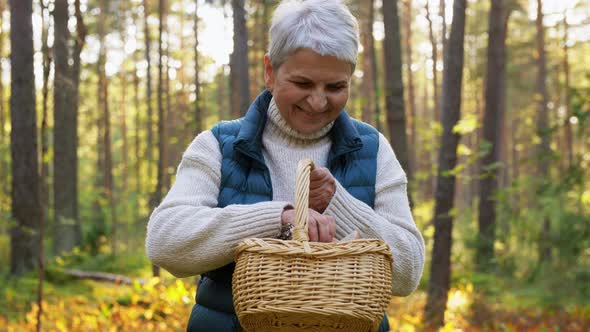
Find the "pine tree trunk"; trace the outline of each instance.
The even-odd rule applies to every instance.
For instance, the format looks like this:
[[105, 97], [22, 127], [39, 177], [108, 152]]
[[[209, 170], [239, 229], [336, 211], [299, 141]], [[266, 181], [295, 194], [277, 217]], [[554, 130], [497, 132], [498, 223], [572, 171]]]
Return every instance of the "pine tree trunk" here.
[[425, 320], [429, 325], [438, 326], [443, 326], [451, 274], [450, 267], [453, 217], [452, 213], [455, 193], [455, 176], [447, 173], [455, 168], [457, 160], [457, 146], [460, 138], [459, 134], [453, 132], [453, 128], [457, 123], [460, 117], [462, 76], [464, 57], [464, 41], [466, 0], [455, 0], [453, 7], [453, 18], [448, 46], [444, 58], [442, 109], [442, 118], [443, 130], [442, 141], [439, 156], [439, 166], [435, 199], [434, 225], [435, 229], [427, 304], [425, 308]]
[[[116, 254], [116, 242], [117, 224], [114, 198], [112, 168], [113, 170], [112, 159], [112, 153], [110, 133], [110, 114], [108, 92], [108, 82], [106, 74], [106, 58], [107, 48], [105, 40], [106, 34], [105, 30], [106, 26], [107, 10], [107, 0], [100, 0], [100, 12], [98, 24], [98, 32], [100, 44], [98, 64], [99, 87], [98, 100], [99, 104], [101, 128], [102, 133], [100, 143], [103, 150], [103, 154], [102, 165], [99, 163], [99, 170], [102, 174], [102, 183], [99, 184], [103, 189], [102, 194], [102, 198], [109, 206], [109, 212], [112, 229], [111, 234], [113, 253]], [[105, 225], [100, 225], [101, 233], [106, 231]]]
[[[118, 200], [125, 203], [121, 207], [121, 213], [122, 219], [126, 224], [128, 220], [129, 203], [127, 203], [129, 199], [128, 191], [129, 183], [129, 148], [127, 122], [128, 96], [128, 73], [126, 67], [126, 55], [121, 64], [121, 68], [119, 73], [120, 85], [120, 91], [121, 95], [120, 99], [119, 116], [120, 132], [122, 144], [121, 149], [122, 168], [120, 173], [122, 184], [121, 188], [116, 190], [119, 194]], [[112, 238], [113, 248], [116, 248], [117, 240], [126, 238], [126, 234], [125, 234], [127, 227], [124, 226], [120, 229], [114, 229], [120, 233], [118, 234], [114, 234], [119, 236], [119, 238]], [[126, 24], [121, 26], [120, 33], [123, 45], [127, 45]], [[121, 12], [121, 18], [123, 21], [127, 21], [127, 15], [124, 6], [119, 2], [119, 9]]]
[[[178, 118], [177, 113], [178, 107], [176, 107], [174, 111], [171, 106], [170, 89], [170, 74], [169, 76], [170, 68], [169, 63], [170, 59], [169, 44], [167, 41], [164, 55], [166, 59], [165, 63], [164, 80], [164, 92], [165, 104], [163, 116], [164, 124], [163, 122], [164, 129], [162, 137], [163, 143], [161, 152], [164, 157], [165, 162], [163, 172], [164, 181], [161, 189], [160, 200], [163, 199], [164, 193], [168, 191], [170, 186], [171, 176], [169, 169], [174, 168], [177, 160], [173, 157], [176, 153], [176, 149], [179, 145], [172, 146], [169, 151], [168, 146], [169, 138], [177, 134], [172, 131], [174, 127], [178, 128], [180, 126], [174, 126]], [[165, 28], [165, 32], [168, 40], [169, 33], [166, 24]], [[167, 22], [167, 16], [163, 19]]]
[[219, 120], [226, 120], [229, 107], [226, 102], [228, 99], [226, 95], [227, 87], [227, 81], [225, 73], [225, 66], [222, 66], [218, 74], [217, 85], [217, 104], [219, 108], [218, 116], [219, 114]]
[[[135, 186], [134, 188], [136, 199], [134, 210], [134, 222], [139, 220], [141, 215], [140, 210], [141, 206], [139, 197], [143, 194], [141, 183], [141, 169], [143, 156], [140, 135], [141, 137], [141, 129], [142, 125], [141, 120], [141, 108], [139, 92], [139, 85], [140, 81], [137, 66], [134, 72], [133, 81], [134, 104], [135, 114], [134, 135], [135, 137], [134, 148], [135, 162]], [[134, 59], [138, 53], [134, 52]], [[137, 59], [135, 59], [136, 63]]]
[[398, 14], [397, 1], [384, 1], [382, 6], [385, 32], [384, 47], [385, 77], [386, 114], [390, 140], [397, 157], [406, 173], [409, 181], [412, 179], [412, 175], [409, 163], [406, 130], [406, 117], [404, 107], [404, 97], [402, 76], [400, 30]]
[[[7, 157], [5, 154], [5, 145], [8, 141], [5, 130], [6, 118], [6, 113], [4, 87], [3, 80], [0, 78], [0, 212], [3, 212], [3, 203], [5, 196], [9, 195], [9, 188], [10, 184], [8, 178], [8, 164]], [[0, 58], [4, 58], [4, 42], [5, 34], [4, 29], [0, 29]], [[4, 0], [0, 0], [0, 12], [4, 12], [5, 7]], [[4, 235], [5, 229], [3, 224], [0, 228], [0, 233]], [[4, 72], [2, 66], [0, 66], [0, 77], [3, 77]], [[0, 25], [1, 27], [4, 21], [1, 14], [0, 17]]]
[[[446, 51], [447, 39], [447, 33], [446, 12], [446, 5], [445, 0], [440, 0], [439, 7], [439, 16], [441, 17], [442, 23], [442, 33], [441, 38], [442, 52], [444, 58], [444, 56]], [[444, 63], [444, 59], [443, 58], [443, 63]]]
[[426, 5], [426, 18], [428, 22], [429, 28], [429, 39], [431, 44], [432, 54], [431, 58], [432, 60], [433, 85], [434, 105], [434, 120], [439, 123], [440, 120], [440, 111], [438, 87], [438, 76], [437, 65], [438, 59], [437, 42], [435, 36], [434, 36], [432, 20], [430, 16], [429, 0], [427, 0]]
[[[550, 146], [550, 138], [547, 107], [548, 97], [546, 87], [547, 72], [546, 67], [545, 42], [545, 31], [543, 23], [542, 0], [537, 0], [536, 35], [537, 57], [537, 64], [538, 70], [536, 84], [536, 94], [535, 99], [537, 103], [537, 133], [540, 138], [540, 142], [537, 146], [538, 167], [537, 174], [542, 181], [544, 183], [549, 175], [549, 164], [551, 151]], [[551, 247], [549, 242], [550, 232], [550, 221], [548, 217], [544, 217], [543, 223], [539, 240], [539, 262], [546, 262], [551, 259]], [[538, 185], [543, 187], [542, 182]], [[541, 193], [541, 191], [536, 192]]]
[[[48, 151], [49, 147], [48, 126], [48, 104], [49, 78], [51, 66], [51, 55], [49, 54], [48, 39], [49, 22], [47, 22], [49, 14], [48, 6], [44, 0], [40, 0], [42, 27], [41, 40], [42, 43], [43, 69], [42, 102], [42, 114], [40, 140], [41, 140], [41, 154], [40, 158], [41, 162], [41, 171], [40, 175], [41, 187], [41, 199], [45, 220], [49, 220], [49, 164]], [[0, 48], [4, 46], [1, 43]]]
[[[370, 39], [369, 47], [371, 50], [372, 57], [371, 62], [372, 64], [373, 82], [375, 100], [374, 109], [374, 122], [378, 130], [381, 131], [383, 128], [382, 122], [381, 99], [379, 72], [377, 69], [377, 55], [375, 46], [375, 42], [374, 38]], [[372, 0], [372, 12], [373, 22], [375, 19], [375, 4]]]
[[[432, 63], [433, 86], [434, 110], [431, 114], [432, 122], [433, 124], [437, 124], [441, 122], [440, 111], [440, 102], [437, 65], [438, 61], [438, 44], [433, 31], [432, 19], [430, 16], [430, 9], [429, 4], [430, 0], [427, 0], [426, 5], [426, 16], [429, 26], [429, 37], [431, 45], [432, 53], [431, 59]], [[433, 196], [435, 190], [436, 182], [435, 172], [428, 171], [428, 180], [425, 185], [425, 197], [429, 197]], [[426, 160], [429, 168], [436, 163], [436, 157], [435, 153], [429, 153], [424, 160]], [[438, 139], [437, 135], [432, 135], [432, 146], [436, 146]], [[436, 149], [432, 149], [433, 152]]]
[[[125, 61], [121, 64], [120, 79], [121, 88], [120, 111], [120, 117], [122, 148], [122, 157], [123, 167], [121, 171], [122, 181], [122, 200], [126, 201], [128, 189], [128, 167], [129, 163], [128, 156], [128, 149], [127, 116], [127, 88], [128, 84], [127, 77], [127, 71], [125, 67]], [[123, 45], [126, 45], [126, 38], [123, 36]], [[124, 208], [126, 211], [126, 203]], [[122, 214], [126, 216], [126, 212]], [[123, 31], [122, 35], [124, 35]]]
[[375, 118], [374, 105], [376, 100], [375, 95], [373, 63], [375, 57], [373, 53], [374, 51], [373, 27], [374, 17], [374, 11], [373, 0], [362, 0], [360, 6], [360, 23], [361, 27], [360, 36], [363, 47], [362, 62], [363, 77], [362, 80], [362, 89], [363, 93], [362, 102], [362, 121], [375, 125]]
[[563, 61], [564, 79], [564, 96], [565, 116], [564, 125], [565, 147], [565, 153], [568, 168], [573, 166], [573, 158], [574, 154], [572, 129], [570, 121], [572, 114], [571, 107], [570, 84], [570, 76], [569, 53], [568, 38], [569, 40], [569, 25], [567, 19], [567, 12], [565, 12], [563, 20], [564, 26], [564, 32], [563, 49], [564, 57]]
[[233, 55], [233, 64], [231, 68], [232, 72], [231, 76], [235, 84], [235, 89], [232, 89], [232, 94], [236, 94], [236, 116], [243, 116], [246, 112], [250, 104], [250, 100], [249, 85], [250, 87], [248, 68], [249, 70], [248, 51], [248, 36], [246, 24], [246, 13], [244, 5], [245, 0], [232, 0], [234, 35], [233, 40], [234, 44]]
[[35, 95], [34, 60], [32, 14], [32, 0], [10, 0], [10, 39], [12, 51], [10, 55], [11, 67], [11, 94], [10, 101], [11, 123], [12, 191], [11, 211], [14, 222], [10, 231], [10, 275], [20, 275], [34, 269], [38, 263], [38, 246], [40, 242], [39, 228], [43, 216], [40, 198], [40, 187], [38, 161]]
[[194, 23], [195, 45], [194, 57], [195, 67], [195, 108], [194, 112], [195, 122], [195, 127], [194, 129], [197, 134], [203, 131], [203, 116], [201, 112], [200, 82], [199, 75], [200, 70], [199, 57], [198, 47], [199, 43], [199, 31], [198, 26], [199, 22], [198, 13], [199, 1], [195, 0], [195, 10]]
[[144, 27], [145, 49], [145, 56], [147, 65], [146, 70], [146, 85], [147, 120], [147, 135], [146, 154], [145, 152], [147, 167], [147, 178], [153, 178], [153, 163], [154, 159], [153, 154], [153, 119], [152, 96], [152, 87], [151, 64], [151, 41], [149, 25], [148, 23], [149, 19], [149, 0], [143, 0], [144, 14]]
[[[152, 209], [161, 202], [163, 194], [164, 183], [165, 179], [164, 168], [167, 162], [167, 155], [165, 150], [166, 146], [165, 123], [164, 102], [163, 98], [164, 90], [164, 66], [163, 61], [164, 55], [163, 36], [165, 28], [165, 24], [167, 4], [166, 0], [159, 0], [159, 23], [158, 46], [158, 81], [157, 92], [158, 114], [158, 150], [157, 175], [157, 183], [151, 199], [150, 209]], [[159, 267], [153, 265], [153, 272], [154, 276], [159, 276]]]
[[69, 17], [67, 0], [55, 0], [54, 18], [55, 24], [54, 31], [55, 35], [54, 42], [54, 66], [55, 70], [54, 87], [54, 177], [53, 185], [55, 223], [54, 234], [59, 235], [59, 240], [54, 241], [54, 252], [58, 254], [69, 251], [80, 244], [78, 235], [79, 231], [79, 222], [77, 216], [77, 110], [72, 104], [73, 83], [71, 79], [70, 56], [70, 50], [68, 46], [70, 36], [67, 24]]
[[496, 202], [494, 196], [498, 186], [498, 181], [500, 174], [500, 169], [497, 165], [501, 162], [500, 149], [500, 131], [503, 126], [506, 103], [506, 42], [508, 13], [505, 4], [505, 0], [492, 0], [488, 23], [488, 39], [485, 99], [485, 110], [483, 124], [483, 139], [487, 142], [492, 144], [489, 153], [485, 155], [481, 161], [479, 193], [480, 199], [479, 203], [478, 234], [478, 244], [476, 252], [476, 259], [477, 267], [480, 272], [487, 271], [493, 265], [496, 222]]
[[407, 96], [408, 97], [407, 104], [409, 107], [407, 114], [408, 114], [409, 132], [409, 164], [412, 169], [412, 173], [416, 172], [416, 152], [417, 148], [416, 141], [416, 115], [415, 117], [416, 110], [415, 93], [413, 75], [411, 67], [412, 67], [412, 27], [411, 23], [412, 19], [412, 0], [405, 0], [404, 3], [405, 8], [404, 29], [405, 32], [404, 37], [404, 47], [406, 62], [406, 69], [408, 89]]

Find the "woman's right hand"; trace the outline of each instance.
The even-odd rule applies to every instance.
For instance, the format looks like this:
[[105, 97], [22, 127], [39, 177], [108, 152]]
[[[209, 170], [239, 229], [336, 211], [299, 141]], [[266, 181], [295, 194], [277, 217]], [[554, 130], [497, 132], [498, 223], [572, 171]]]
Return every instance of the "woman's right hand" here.
[[[336, 226], [334, 217], [321, 214], [313, 209], [309, 209], [308, 214], [308, 233], [310, 242], [333, 242], [335, 235], [335, 230]], [[282, 224], [295, 224], [295, 209], [287, 209], [283, 211], [281, 218], [282, 220]]]

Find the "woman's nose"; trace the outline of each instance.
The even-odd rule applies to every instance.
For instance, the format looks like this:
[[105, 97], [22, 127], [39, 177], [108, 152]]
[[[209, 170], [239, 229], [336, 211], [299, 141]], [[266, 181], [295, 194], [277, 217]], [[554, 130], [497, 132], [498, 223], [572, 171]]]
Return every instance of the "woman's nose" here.
[[327, 103], [327, 98], [325, 92], [321, 89], [314, 89], [308, 97], [308, 102], [314, 112], [322, 112], [326, 109]]

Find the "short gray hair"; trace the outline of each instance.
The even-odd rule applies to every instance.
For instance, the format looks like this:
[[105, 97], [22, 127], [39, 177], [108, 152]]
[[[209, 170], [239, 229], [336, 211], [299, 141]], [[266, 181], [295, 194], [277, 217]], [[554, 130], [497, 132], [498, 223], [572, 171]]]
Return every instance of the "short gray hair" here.
[[321, 55], [329, 55], [352, 64], [354, 70], [357, 61], [359, 33], [358, 23], [345, 4], [340, 0], [283, 0], [276, 9], [273, 16], [270, 31], [269, 54], [272, 66], [276, 69], [285, 62], [287, 57], [299, 49], [306, 48], [310, 49]]

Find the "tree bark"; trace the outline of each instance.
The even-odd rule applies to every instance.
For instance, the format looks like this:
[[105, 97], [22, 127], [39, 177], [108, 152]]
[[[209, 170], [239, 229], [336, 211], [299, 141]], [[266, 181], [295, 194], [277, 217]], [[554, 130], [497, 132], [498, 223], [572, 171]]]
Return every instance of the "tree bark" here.
[[203, 129], [203, 117], [201, 112], [200, 89], [200, 83], [199, 74], [200, 70], [199, 57], [198, 47], [199, 43], [199, 31], [198, 26], [199, 22], [198, 13], [199, 1], [195, 0], [194, 30], [195, 38], [194, 58], [195, 66], [195, 102], [194, 106], [195, 108], [194, 112], [195, 122], [195, 132], [200, 133]]
[[[165, 179], [164, 168], [167, 162], [166, 146], [165, 119], [163, 94], [164, 92], [164, 68], [163, 59], [164, 53], [163, 36], [165, 28], [165, 24], [167, 5], [166, 0], [159, 0], [159, 23], [158, 46], [158, 84], [157, 91], [158, 113], [158, 151], [157, 174], [157, 180], [156, 187], [152, 195], [150, 209], [153, 209], [162, 199]], [[152, 270], [154, 276], [159, 276], [159, 267], [153, 265]]]
[[232, 0], [234, 36], [233, 37], [234, 47], [232, 57], [233, 61], [231, 69], [232, 71], [231, 76], [235, 84], [235, 89], [232, 89], [232, 93], [236, 96], [236, 103], [235, 116], [243, 116], [246, 112], [250, 104], [250, 100], [249, 85], [250, 87], [248, 68], [249, 70], [248, 51], [248, 36], [246, 24], [246, 13], [244, 5], [245, 0]]
[[437, 42], [433, 30], [432, 20], [430, 16], [429, 0], [427, 0], [426, 5], [426, 18], [428, 22], [429, 28], [429, 39], [431, 44], [432, 54], [431, 58], [432, 60], [433, 85], [434, 105], [434, 120], [439, 123], [440, 119], [440, 108], [438, 88], [438, 78], [437, 65], [438, 59]]
[[[446, 51], [447, 39], [447, 33], [446, 12], [446, 5], [445, 0], [440, 0], [439, 7], [439, 16], [441, 17], [442, 23], [442, 33], [441, 38], [442, 52], [444, 58], [444, 56]], [[443, 63], [444, 63], [444, 59], [443, 58]]]
[[503, 125], [506, 108], [506, 45], [507, 25], [509, 13], [507, 9], [505, 0], [491, 0], [491, 7], [489, 15], [488, 28], [487, 69], [485, 95], [485, 110], [483, 124], [483, 139], [487, 142], [492, 144], [491, 150], [481, 159], [479, 188], [480, 192], [478, 224], [479, 228], [476, 255], [477, 268], [481, 272], [487, 271], [493, 265], [496, 222], [496, 202], [494, 196], [497, 189], [500, 170], [499, 163], [501, 162], [500, 149], [501, 138], [500, 131]]
[[455, 191], [455, 177], [451, 171], [455, 168], [457, 159], [457, 147], [460, 137], [458, 133], [453, 132], [453, 128], [457, 123], [460, 117], [462, 76], [464, 57], [464, 41], [466, 0], [454, 0], [453, 15], [449, 43], [444, 58], [442, 109], [443, 135], [439, 155], [439, 166], [435, 199], [434, 223], [435, 229], [431, 268], [425, 317], [427, 324], [438, 326], [443, 325], [444, 316], [450, 283], [450, 264], [452, 240], [453, 211]]
[[54, 234], [59, 234], [60, 240], [54, 242], [54, 252], [58, 254], [72, 250], [76, 246], [80, 244], [79, 239], [80, 230], [77, 212], [77, 108], [72, 105], [73, 83], [69, 64], [70, 58], [70, 50], [68, 46], [70, 35], [68, 28], [68, 0], [56, 0], [54, 12], [54, 66], [55, 70], [54, 87], [54, 178], [53, 186], [55, 223]]
[[[44, 216], [44, 220], [49, 219], [49, 164], [48, 151], [49, 147], [48, 126], [48, 104], [49, 78], [51, 67], [51, 56], [48, 44], [48, 39], [49, 21], [48, 23], [49, 13], [48, 6], [44, 0], [40, 0], [41, 12], [41, 23], [42, 27], [41, 38], [43, 63], [42, 109], [41, 131], [40, 135], [41, 145], [41, 153], [40, 157], [41, 165], [40, 179], [41, 183], [41, 199]], [[4, 47], [1, 43], [0, 47]]]
[[[140, 140], [142, 122], [141, 121], [141, 106], [139, 92], [139, 85], [140, 81], [137, 66], [134, 72], [133, 81], [134, 100], [135, 118], [135, 126], [134, 131], [135, 141], [134, 143], [135, 149], [134, 153], [135, 157], [135, 185], [134, 189], [136, 196], [134, 211], [134, 221], [138, 221], [141, 215], [140, 210], [141, 206], [139, 197], [142, 196], [143, 192], [141, 184], [141, 169], [143, 156], [142, 153], [141, 138]], [[134, 59], [138, 53], [134, 52]]]
[[375, 58], [374, 53], [373, 23], [374, 21], [374, 11], [373, 0], [362, 0], [360, 6], [360, 23], [361, 27], [360, 36], [363, 47], [362, 62], [363, 77], [361, 85], [363, 93], [361, 98], [362, 102], [362, 121], [370, 124], [375, 125], [375, 118], [374, 105], [376, 101], [375, 94], [373, 62]]
[[[103, 188], [101, 195], [103, 199], [109, 206], [110, 219], [112, 228], [111, 235], [114, 240], [116, 237], [116, 232], [117, 224], [115, 206], [112, 169], [113, 169], [112, 160], [112, 153], [110, 131], [110, 113], [108, 95], [108, 79], [106, 73], [106, 59], [107, 47], [105, 39], [106, 35], [106, 25], [108, 5], [108, 0], [100, 0], [100, 14], [97, 28], [100, 44], [98, 64], [98, 74], [99, 78], [98, 95], [98, 102], [100, 113], [99, 120], [102, 131], [102, 135], [99, 139], [103, 150], [103, 164], [99, 166], [99, 173], [102, 173], [102, 183], [98, 184]], [[100, 233], [106, 232], [105, 224], [98, 226], [101, 230]]]
[[[6, 113], [4, 87], [3, 80], [0, 78], [0, 202], [3, 202], [4, 197], [8, 196], [10, 184], [8, 178], [8, 158], [4, 152], [5, 145], [7, 142], [5, 127], [6, 121]], [[5, 33], [4, 29], [0, 29], [0, 58], [4, 58], [4, 43]], [[2, 0], [0, 3], [0, 12], [4, 12], [5, 6], [5, 2]], [[0, 65], [0, 77], [3, 77], [3, 69]], [[0, 24], [3, 24], [4, 21], [0, 14]], [[4, 234], [4, 227], [0, 227], [0, 232]], [[0, 204], [0, 212], [3, 212], [3, 208]]]
[[147, 282], [142, 279], [132, 279], [126, 276], [109, 273], [101, 272], [94, 272], [71, 269], [72, 270], [64, 270], [64, 274], [72, 277], [78, 279], [100, 281], [113, 283], [118, 284], [133, 285], [136, 281], [139, 285], [143, 285]]
[[145, 48], [145, 55], [147, 64], [146, 71], [146, 85], [147, 120], [147, 136], [146, 153], [145, 153], [147, 165], [147, 178], [153, 178], [153, 163], [154, 159], [153, 154], [153, 119], [152, 96], [151, 58], [151, 42], [149, 24], [149, 0], [143, 0], [144, 16], [144, 26]]
[[[545, 31], [543, 23], [542, 0], [537, 0], [536, 34], [537, 60], [538, 73], [537, 74], [535, 100], [537, 104], [537, 133], [540, 138], [540, 141], [536, 148], [538, 160], [538, 167], [537, 174], [542, 183], [539, 183], [540, 188], [543, 188], [549, 174], [549, 164], [551, 151], [550, 146], [550, 139], [547, 104], [548, 98], [546, 87], [547, 72], [546, 67], [545, 42]], [[548, 217], [544, 217], [539, 240], [539, 262], [545, 262], [551, 259], [551, 247], [549, 242], [550, 232], [550, 221]], [[542, 194], [541, 189], [537, 193]]]
[[568, 168], [573, 166], [573, 158], [574, 154], [572, 129], [570, 119], [572, 115], [571, 108], [570, 83], [569, 47], [568, 45], [569, 33], [569, 25], [567, 19], [567, 11], [566, 11], [563, 18], [564, 30], [563, 50], [564, 56], [563, 60], [564, 80], [564, 96], [565, 116], [564, 125], [565, 147], [565, 152], [567, 164], [566, 164]]
[[11, 67], [11, 95], [10, 99], [11, 121], [12, 192], [11, 211], [15, 222], [10, 231], [10, 275], [20, 275], [35, 268], [38, 262], [38, 246], [40, 242], [39, 226], [42, 221], [42, 207], [40, 199], [40, 187], [38, 161], [35, 95], [34, 58], [32, 16], [32, 0], [10, 0], [10, 38], [12, 51], [10, 55]]
[[384, 1], [382, 6], [385, 34], [384, 43], [383, 47], [384, 51], [385, 71], [385, 89], [387, 121], [390, 141], [398, 159], [407, 175], [408, 181], [412, 179], [411, 169], [409, 163], [406, 128], [406, 117], [404, 107], [404, 96], [402, 75], [401, 56], [400, 27], [398, 13], [397, 1]]
[[412, 27], [411, 23], [412, 19], [412, 0], [405, 0], [403, 4], [405, 8], [404, 29], [405, 32], [404, 37], [404, 47], [406, 62], [406, 71], [408, 88], [407, 93], [408, 98], [407, 103], [409, 107], [407, 114], [408, 114], [409, 129], [409, 164], [412, 169], [412, 173], [416, 172], [416, 152], [417, 148], [416, 141], [416, 115], [415, 117], [416, 110], [415, 93], [413, 75], [411, 68], [413, 63], [412, 58]]

